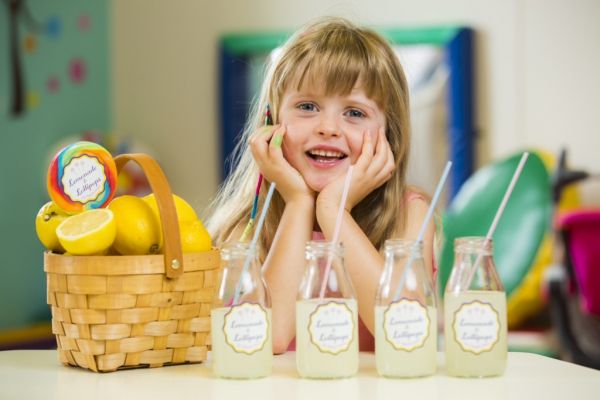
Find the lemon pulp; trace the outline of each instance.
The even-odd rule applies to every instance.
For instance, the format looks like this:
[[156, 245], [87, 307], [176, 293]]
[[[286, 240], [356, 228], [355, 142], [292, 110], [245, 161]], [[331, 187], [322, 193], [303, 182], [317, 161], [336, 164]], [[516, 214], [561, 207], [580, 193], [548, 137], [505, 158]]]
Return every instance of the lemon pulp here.
[[116, 236], [116, 227], [114, 215], [112, 211], [108, 209], [95, 209], [86, 211], [70, 217], [61, 222], [56, 229], [56, 233], [60, 243], [67, 252], [74, 255], [87, 255], [102, 254], [107, 251], [114, 241]]

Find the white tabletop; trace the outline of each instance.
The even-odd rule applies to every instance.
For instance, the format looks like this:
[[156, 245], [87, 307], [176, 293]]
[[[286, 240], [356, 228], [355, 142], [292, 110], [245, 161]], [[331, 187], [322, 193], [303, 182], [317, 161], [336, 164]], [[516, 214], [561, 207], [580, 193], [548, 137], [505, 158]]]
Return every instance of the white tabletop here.
[[360, 372], [355, 378], [336, 380], [315, 380], [299, 379], [295, 369], [295, 356], [293, 352], [274, 358], [273, 375], [263, 379], [240, 381], [213, 378], [209, 361], [202, 364], [181, 365], [159, 368], [126, 370], [109, 373], [96, 373], [78, 368], [64, 366], [59, 363], [57, 353], [52, 350], [17, 350], [13, 351], [0, 351], [0, 400], [23, 399], [122, 399], [236, 399], [245, 400], [256, 399], [265, 400], [276, 399], [343, 400], [366, 399], [452, 399], [463, 400], [468, 398], [485, 399], [518, 399], [539, 400], [558, 399], [565, 400], [600, 399], [600, 371], [595, 370], [537, 355], [525, 353], [509, 353], [507, 369], [503, 377], [479, 379], [463, 379], [450, 377], [445, 374], [443, 363], [443, 354], [440, 354], [440, 367], [436, 375], [428, 378], [404, 380], [380, 378], [376, 375], [374, 354], [360, 353]]

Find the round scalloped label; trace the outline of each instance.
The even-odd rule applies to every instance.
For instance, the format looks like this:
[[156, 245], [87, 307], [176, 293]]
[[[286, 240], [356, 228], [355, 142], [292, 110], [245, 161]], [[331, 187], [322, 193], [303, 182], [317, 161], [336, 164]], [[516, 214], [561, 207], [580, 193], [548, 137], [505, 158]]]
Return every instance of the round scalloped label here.
[[386, 339], [396, 350], [410, 351], [423, 346], [430, 333], [430, 321], [427, 309], [419, 302], [415, 300], [402, 299], [389, 305], [384, 314], [383, 326]]
[[106, 207], [115, 194], [117, 178], [117, 171], [112, 155], [103, 147], [93, 142], [81, 141], [67, 146], [57, 153], [50, 165], [47, 180], [47, 186], [50, 197], [61, 209], [70, 212], [78, 212], [89, 209]]
[[498, 312], [491, 304], [478, 301], [462, 304], [455, 314], [452, 327], [454, 331], [455, 339], [463, 350], [477, 354], [492, 350], [495, 345], [499, 341], [500, 329], [500, 321]]
[[232, 307], [226, 314], [223, 329], [226, 342], [235, 352], [249, 354], [262, 350], [268, 338], [269, 326], [267, 311], [261, 305], [252, 303], [244, 303]]
[[346, 303], [329, 302], [317, 306], [310, 316], [308, 328], [311, 342], [323, 353], [338, 354], [344, 351], [348, 350], [354, 338], [354, 320], [352, 311]]

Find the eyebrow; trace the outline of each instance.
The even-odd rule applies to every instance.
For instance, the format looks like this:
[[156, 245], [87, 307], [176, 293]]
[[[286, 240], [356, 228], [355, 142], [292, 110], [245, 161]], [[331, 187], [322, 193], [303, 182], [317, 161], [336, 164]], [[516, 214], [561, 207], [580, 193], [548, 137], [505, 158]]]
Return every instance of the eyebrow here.
[[[370, 112], [375, 112], [377, 105], [375, 101], [363, 95], [359, 95], [350, 93], [350, 94], [344, 96], [340, 95], [338, 96], [346, 98], [349, 102], [357, 104], [364, 107], [368, 108]], [[290, 95], [290, 100], [295, 101], [306, 99], [316, 98], [318, 100], [324, 97], [332, 97], [326, 95], [322, 93], [318, 93], [311, 91], [296, 91]]]
[[351, 94], [347, 96], [348, 100], [351, 102], [357, 103], [367, 108], [372, 112], [375, 112], [377, 106], [376, 102], [375, 102], [367, 97], [362, 96], [358, 99], [354, 97]]

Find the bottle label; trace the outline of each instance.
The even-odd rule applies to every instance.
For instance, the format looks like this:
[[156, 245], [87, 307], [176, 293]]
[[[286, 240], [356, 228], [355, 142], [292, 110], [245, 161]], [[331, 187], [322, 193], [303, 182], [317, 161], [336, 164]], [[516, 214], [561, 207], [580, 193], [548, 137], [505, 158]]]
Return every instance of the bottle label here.
[[463, 303], [455, 313], [453, 327], [455, 339], [463, 350], [469, 352], [476, 354], [492, 350], [496, 343], [498, 343], [500, 334], [500, 324], [499, 313], [491, 304], [482, 302], [476, 300], [469, 303]]
[[252, 354], [262, 349], [267, 341], [269, 332], [269, 324], [267, 312], [261, 305], [252, 303], [243, 303], [233, 307], [226, 313], [223, 330], [226, 343], [236, 352], [248, 354]]
[[411, 351], [423, 346], [430, 333], [430, 328], [431, 322], [426, 308], [419, 302], [415, 300], [403, 299], [399, 301], [391, 303], [384, 312], [383, 327], [386, 339], [396, 350]]
[[64, 193], [71, 201], [85, 204], [91, 201], [94, 201], [103, 193], [106, 180], [105, 170], [103, 164], [95, 157], [84, 154], [80, 156], [72, 158], [64, 168], [64, 173], [61, 181]]
[[338, 354], [349, 349], [350, 345], [354, 338], [354, 332], [355, 324], [352, 310], [345, 303], [330, 302], [318, 305], [310, 315], [308, 327], [311, 341], [322, 353]]

